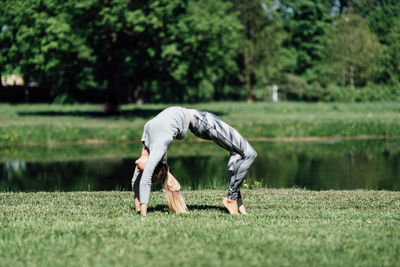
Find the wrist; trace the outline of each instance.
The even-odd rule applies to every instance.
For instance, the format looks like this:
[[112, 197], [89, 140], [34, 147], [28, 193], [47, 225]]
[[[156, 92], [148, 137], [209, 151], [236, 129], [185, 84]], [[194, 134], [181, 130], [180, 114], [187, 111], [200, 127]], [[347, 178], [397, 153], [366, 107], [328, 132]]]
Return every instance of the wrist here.
[[138, 197], [135, 196], [134, 201], [135, 206], [135, 210], [138, 212], [140, 212], [140, 207], [141, 209], [140, 204], [140, 202]]

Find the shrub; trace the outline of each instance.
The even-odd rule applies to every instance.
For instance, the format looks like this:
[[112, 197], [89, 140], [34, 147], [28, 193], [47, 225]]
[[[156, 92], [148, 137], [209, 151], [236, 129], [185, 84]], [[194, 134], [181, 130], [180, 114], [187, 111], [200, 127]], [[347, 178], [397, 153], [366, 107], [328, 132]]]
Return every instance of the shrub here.
[[353, 86], [349, 86], [341, 87], [334, 84], [329, 84], [325, 90], [325, 93], [321, 100], [323, 101], [332, 102], [338, 101], [339, 102], [354, 102], [356, 98], [357, 94], [357, 90]]
[[318, 82], [314, 82], [310, 84], [302, 77], [290, 74], [287, 74], [284, 81], [280, 87], [280, 92], [286, 99], [291, 100], [315, 101], [320, 100], [324, 94], [324, 90]]
[[365, 87], [359, 90], [359, 93], [357, 97], [357, 101], [363, 102], [384, 101], [393, 101], [400, 100], [400, 87], [395, 85], [389, 86], [391, 85], [385, 85], [373, 84]]
[[308, 84], [306, 80], [299, 76], [294, 75], [290, 74], [287, 74], [283, 82], [280, 86], [280, 90], [285, 99], [292, 100], [301, 100], [303, 95], [303, 92], [307, 90]]
[[400, 100], [400, 86], [395, 85], [387, 85], [371, 84], [365, 87], [361, 88], [356, 88], [352, 86], [347, 86], [343, 87], [335, 84], [329, 84], [326, 88], [323, 96], [321, 99], [322, 101], [331, 102], [366, 102], [389, 101], [396, 101]]

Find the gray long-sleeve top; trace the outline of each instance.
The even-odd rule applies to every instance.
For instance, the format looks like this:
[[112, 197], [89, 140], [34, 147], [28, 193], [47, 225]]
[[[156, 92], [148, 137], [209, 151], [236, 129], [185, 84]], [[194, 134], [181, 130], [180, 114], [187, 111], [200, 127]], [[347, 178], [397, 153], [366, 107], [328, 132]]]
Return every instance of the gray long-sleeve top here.
[[[141, 141], [149, 150], [149, 157], [140, 179], [139, 188], [139, 196], [141, 204], [148, 204], [150, 194], [151, 182], [151, 178], [155, 168], [160, 161], [166, 162], [167, 149], [174, 138], [179, 139], [183, 139], [188, 131], [190, 116], [190, 110], [185, 108], [176, 106], [177, 107], [170, 107], [164, 110], [145, 124]], [[136, 168], [132, 181], [133, 186], [140, 173]], [[137, 190], [134, 190], [134, 194], [137, 194]]]

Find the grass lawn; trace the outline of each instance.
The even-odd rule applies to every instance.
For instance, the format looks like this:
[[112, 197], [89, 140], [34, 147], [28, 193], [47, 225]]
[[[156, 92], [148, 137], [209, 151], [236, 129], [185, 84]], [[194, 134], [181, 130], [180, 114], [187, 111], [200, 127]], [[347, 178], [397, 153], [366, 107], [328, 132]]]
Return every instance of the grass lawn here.
[[[188, 107], [202, 109], [214, 112], [225, 121], [234, 127], [245, 137], [251, 139], [263, 138], [308, 137], [327, 137], [382, 136], [386, 137], [395, 136], [400, 136], [400, 108], [397, 102], [379, 103], [295, 103], [291, 102], [246, 104], [242, 102], [218, 102], [192, 105], [184, 105]], [[73, 143], [130, 142], [136, 142], [140, 139], [145, 122], [166, 107], [168, 105], [121, 105], [121, 115], [113, 117], [103, 117], [101, 106], [88, 104], [70, 105], [46, 105], [42, 104], [28, 105], [16, 105], [0, 104], [0, 144], [47, 144], [68, 142]], [[187, 140], [195, 137], [189, 134]]]
[[188, 214], [176, 215], [168, 212], [161, 192], [152, 192], [148, 218], [142, 218], [133, 211], [133, 201], [129, 192], [78, 192], [0, 193], [0, 257], [2, 266], [86, 266], [90, 265], [105, 266], [276, 266], [400, 266], [400, 192], [378, 191], [309, 191], [297, 189], [285, 189], [277, 190], [268, 189], [264, 190], [243, 190], [244, 199], [249, 216], [230, 216], [221, 209], [220, 203], [225, 191], [191, 191], [183, 192], [190, 210]]

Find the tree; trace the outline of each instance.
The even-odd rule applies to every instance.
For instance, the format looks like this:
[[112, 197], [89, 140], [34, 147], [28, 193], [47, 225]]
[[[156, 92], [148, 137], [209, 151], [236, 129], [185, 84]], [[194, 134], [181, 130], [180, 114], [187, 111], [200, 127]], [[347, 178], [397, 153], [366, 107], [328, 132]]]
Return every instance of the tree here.
[[[164, 95], [163, 99], [168, 99], [174, 101], [196, 101], [200, 100], [200, 86], [206, 83], [210, 84], [214, 91], [215, 98], [219, 98], [219, 91], [229, 80], [233, 76], [237, 74], [238, 68], [235, 60], [240, 46], [239, 31], [241, 27], [240, 23], [237, 19], [236, 14], [230, 12], [231, 8], [230, 4], [223, 1], [202, 0], [204, 1], [189, 1], [186, 12], [170, 32], [173, 37], [173, 42], [165, 47], [164, 55], [171, 58], [171, 64], [165, 69], [168, 79], [159, 79], [158, 86], [169, 88], [176, 88], [178, 94], [172, 94]], [[195, 92], [190, 92], [191, 87]], [[165, 87], [165, 81], [169, 82]]]
[[399, 45], [400, 17], [400, 2], [395, 0], [382, 0], [379, 5], [372, 9], [367, 18], [368, 24], [373, 32], [375, 32], [384, 48], [384, 59], [382, 63], [384, 68], [383, 68], [381, 80], [385, 82], [400, 81], [399, 68], [400, 63], [399, 52]]
[[386, 82], [395, 80], [399, 80], [398, 70], [396, 71], [398, 65], [400, 64], [398, 56], [398, 37], [396, 33], [400, 25], [400, 2], [396, 0], [335, 0], [332, 1], [335, 8], [341, 10], [340, 14], [345, 13], [349, 13], [357, 14], [362, 17], [365, 18], [372, 32], [376, 34], [381, 44], [384, 51], [384, 57], [382, 58], [380, 76], [378, 80], [381, 82]]
[[241, 39], [242, 45], [242, 49], [239, 60], [242, 67], [242, 74], [239, 76], [241, 81], [245, 83], [248, 91], [247, 102], [254, 102], [254, 88], [256, 84], [266, 84], [278, 80], [282, 72], [289, 63], [289, 58], [288, 51], [283, 48], [282, 44], [286, 37], [286, 34], [283, 28], [283, 24], [274, 8], [274, 1], [264, 1], [254, 0], [246, 1], [232, 0], [234, 9], [237, 13], [243, 27]]
[[287, 47], [293, 51], [296, 60], [296, 64], [293, 70], [294, 73], [298, 75], [302, 75], [308, 70], [319, 64], [323, 56], [325, 35], [329, 26], [330, 19], [329, 15], [331, 8], [329, 2], [323, 1], [296, 0], [298, 1], [281, 1], [282, 5], [281, 12], [286, 14], [287, 20], [286, 28], [290, 35], [286, 43]]
[[400, 41], [399, 43], [400, 37], [400, 17], [395, 24], [396, 26], [391, 27], [391, 32], [387, 35], [388, 44], [386, 47], [384, 54], [385, 54], [385, 58], [384, 63], [385, 71], [388, 75], [388, 77], [392, 82], [399, 83], [400, 81]]
[[239, 44], [238, 33], [241, 25], [234, 14], [230, 13], [230, 4], [222, 0], [214, 1], [199, 1], [161, 0], [145, 1], [113, 0], [101, 1], [89, 0], [75, 1], [47, 0], [15, 1], [3, 1], [1, 21], [4, 26], [0, 34], [2, 66], [5, 70], [16, 71], [34, 79], [43, 87], [50, 87], [58, 100], [73, 100], [76, 90], [97, 89], [106, 93], [109, 113], [117, 112], [120, 99], [125, 97], [135, 101], [182, 101], [187, 93], [188, 88], [197, 88], [202, 81], [206, 80], [217, 87], [224, 85], [229, 77], [236, 74], [237, 68], [235, 61]]
[[345, 14], [336, 21], [333, 26], [331, 31], [328, 36], [327, 49], [325, 55], [325, 61], [323, 73], [321, 80], [326, 79], [323, 84], [334, 81], [339, 81], [343, 86], [349, 84], [355, 86], [363, 86], [368, 82], [372, 82], [379, 68], [379, 61], [381, 60], [382, 48], [375, 34], [371, 32], [365, 19], [355, 14]]
[[71, 92], [73, 88], [82, 89], [98, 86], [94, 79], [94, 74], [91, 67], [95, 60], [90, 48], [85, 44], [85, 39], [72, 29], [70, 24], [72, 5], [67, 3], [63, 5], [54, 1], [4, 1], [1, 16], [7, 24], [3, 24], [3, 32], [0, 40], [2, 49], [3, 64], [6, 72], [23, 74], [26, 80], [32, 79], [38, 82], [45, 88], [51, 88], [53, 94], [62, 97]]

